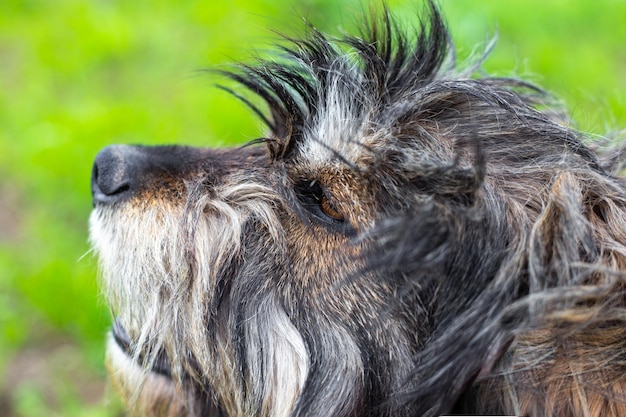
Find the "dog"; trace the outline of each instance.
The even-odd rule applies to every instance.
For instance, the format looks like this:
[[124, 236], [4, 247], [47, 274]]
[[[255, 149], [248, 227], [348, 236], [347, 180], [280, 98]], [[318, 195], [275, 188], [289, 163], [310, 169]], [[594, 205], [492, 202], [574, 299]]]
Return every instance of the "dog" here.
[[103, 289], [115, 318], [107, 343], [107, 363], [113, 383], [133, 414], [151, 416], [248, 416], [277, 417], [436, 416], [448, 413], [542, 416], [626, 416], [626, 312], [624, 290], [626, 263], [626, 185], [619, 173], [623, 155], [617, 147], [588, 145], [585, 134], [575, 131], [544, 91], [522, 80], [476, 76], [481, 61], [456, 66], [447, 29], [438, 8], [430, 2], [413, 36], [402, 31], [386, 8], [366, 22], [361, 35], [334, 39], [312, 28], [304, 39], [286, 39], [279, 58], [239, 67], [223, 74], [259, 97], [268, 110], [241, 92], [226, 86], [267, 125], [268, 135], [238, 149], [201, 149], [179, 146], [108, 146], [96, 156], [92, 177], [94, 209], [90, 221], [91, 240], [98, 255]]

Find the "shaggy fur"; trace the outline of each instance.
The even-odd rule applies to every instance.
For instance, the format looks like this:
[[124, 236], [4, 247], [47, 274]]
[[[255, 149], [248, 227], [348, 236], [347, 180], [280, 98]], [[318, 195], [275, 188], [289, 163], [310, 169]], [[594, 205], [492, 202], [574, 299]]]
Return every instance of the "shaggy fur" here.
[[109, 339], [108, 362], [113, 381], [133, 412], [143, 415], [190, 416], [308, 416], [435, 416], [451, 412], [537, 416], [626, 416], [626, 316], [623, 275], [626, 268], [626, 195], [617, 152], [609, 150], [601, 156], [584, 144], [584, 136], [569, 127], [541, 90], [518, 80], [474, 76], [477, 64], [458, 69], [450, 52], [450, 40], [438, 10], [431, 3], [419, 28], [405, 35], [384, 11], [381, 19], [371, 19], [360, 36], [334, 40], [312, 29], [305, 40], [289, 39], [277, 61], [263, 61], [225, 74], [258, 95], [269, 107], [268, 114], [247, 97], [235, 93], [268, 125], [269, 135], [242, 149], [216, 150], [170, 147], [113, 146], [98, 154], [93, 173], [94, 211], [91, 220], [91, 238], [100, 260], [104, 290], [117, 318]]

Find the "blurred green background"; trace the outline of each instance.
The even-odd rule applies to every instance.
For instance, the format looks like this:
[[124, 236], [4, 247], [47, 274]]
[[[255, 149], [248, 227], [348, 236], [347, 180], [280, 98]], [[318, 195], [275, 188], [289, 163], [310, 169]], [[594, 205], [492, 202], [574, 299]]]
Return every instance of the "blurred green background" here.
[[[89, 252], [87, 222], [91, 207], [89, 182], [92, 162], [99, 148], [112, 143], [184, 143], [211, 147], [245, 142], [260, 134], [260, 123], [234, 99], [212, 86], [218, 81], [198, 70], [252, 57], [254, 50], [268, 51], [275, 36], [270, 28], [293, 34], [303, 33], [303, 15], [324, 30], [336, 34], [352, 29], [367, 4], [354, 0], [243, 0], [238, 2], [154, 0], [0, 0], [0, 415], [6, 417], [29, 416], [123, 416], [114, 394], [108, 392], [103, 364], [103, 340], [110, 318], [98, 293], [95, 261]], [[496, 75], [521, 75], [547, 88], [568, 105], [578, 128], [600, 135], [626, 126], [626, 2], [617, 0], [575, 1], [465, 1], [441, 0], [460, 56], [466, 56], [498, 32], [499, 41], [485, 68]], [[391, 8], [410, 22], [419, 1], [390, 1]]]

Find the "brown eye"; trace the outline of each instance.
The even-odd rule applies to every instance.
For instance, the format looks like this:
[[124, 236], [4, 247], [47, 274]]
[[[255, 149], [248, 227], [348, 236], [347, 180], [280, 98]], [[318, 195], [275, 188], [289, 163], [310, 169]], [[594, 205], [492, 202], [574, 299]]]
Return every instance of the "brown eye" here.
[[321, 195], [320, 206], [324, 214], [333, 219], [339, 221], [344, 221], [344, 217], [335, 207], [325, 195]]
[[345, 217], [336, 207], [328, 196], [322, 185], [316, 180], [311, 180], [303, 179], [294, 184], [294, 191], [303, 208], [317, 221], [325, 224], [330, 227], [346, 227], [340, 230], [348, 233], [350, 225], [345, 221]]

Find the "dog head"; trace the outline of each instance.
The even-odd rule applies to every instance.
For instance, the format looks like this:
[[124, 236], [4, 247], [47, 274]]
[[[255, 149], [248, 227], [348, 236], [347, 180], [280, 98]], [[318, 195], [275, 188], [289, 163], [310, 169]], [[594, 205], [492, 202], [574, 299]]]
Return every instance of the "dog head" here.
[[[559, 122], [559, 115], [545, 108], [543, 92], [518, 80], [472, 77], [475, 68], [455, 69], [449, 50], [450, 40], [438, 11], [432, 5], [415, 38], [403, 35], [386, 13], [368, 24], [363, 36], [333, 40], [313, 29], [306, 40], [291, 40], [282, 61], [263, 62], [225, 74], [261, 97], [270, 109], [267, 113], [236, 93], [268, 125], [268, 136], [240, 149], [213, 150], [182, 147], [111, 146], [96, 157], [92, 181], [95, 208], [91, 218], [91, 238], [99, 256], [104, 291], [117, 318], [109, 339], [108, 362], [113, 381], [136, 412], [148, 415], [285, 416], [438, 415], [463, 405], [478, 377], [504, 398], [505, 387], [491, 371], [504, 353], [509, 358], [498, 376], [522, 362], [515, 357], [522, 329], [562, 325], [582, 300], [590, 306], [603, 297], [623, 265], [619, 209], [624, 202], [623, 188], [574, 131]], [[510, 398], [519, 398], [516, 390], [507, 386]], [[540, 343], [530, 352], [542, 357]], [[506, 400], [492, 406], [502, 412]], [[600, 273], [601, 265], [616, 273]]]

